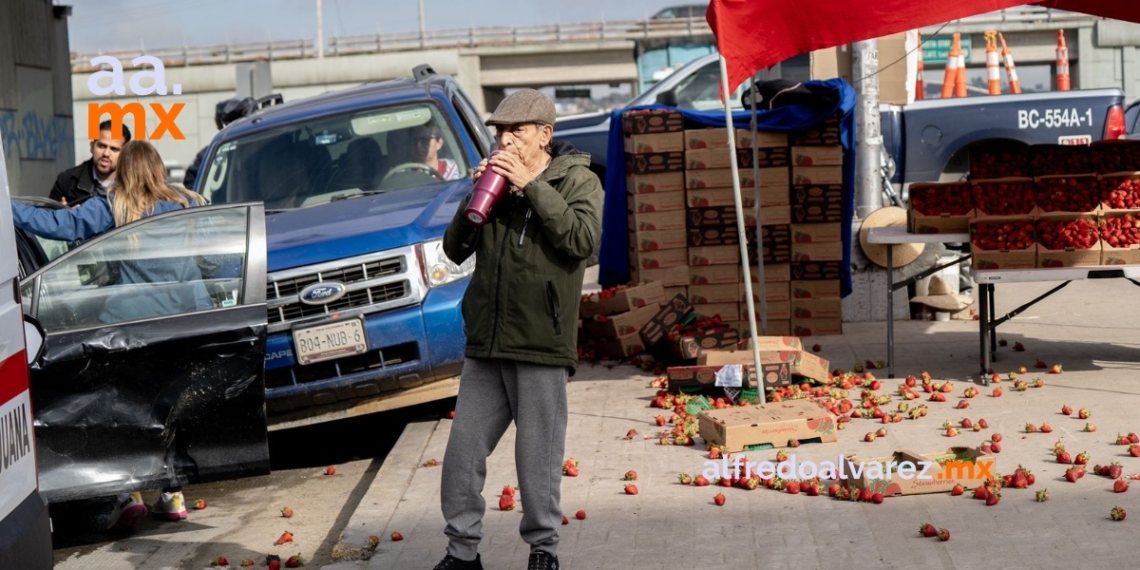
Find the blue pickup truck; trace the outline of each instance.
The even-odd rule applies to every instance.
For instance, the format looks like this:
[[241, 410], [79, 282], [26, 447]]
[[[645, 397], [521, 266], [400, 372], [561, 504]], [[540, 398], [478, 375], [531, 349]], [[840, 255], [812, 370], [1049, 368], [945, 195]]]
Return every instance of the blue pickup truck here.
[[474, 268], [474, 258], [457, 267], [443, 254], [441, 238], [462, 199], [472, 190], [471, 171], [494, 145], [493, 136], [456, 81], [423, 65], [414, 68], [412, 77], [369, 84], [268, 107], [227, 126], [212, 141], [195, 188], [213, 203], [264, 201], [266, 216], [268, 338], [266, 348], [266, 406], [271, 429], [321, 422], [455, 396], [465, 345], [460, 303]]
[[[961, 179], [968, 171], [969, 150], [978, 146], [1004, 141], [1019, 144], [1082, 144], [1125, 137], [1135, 132], [1140, 102], [1125, 108], [1124, 93], [1118, 89], [1086, 90], [919, 101], [906, 106], [881, 105], [881, 119], [885, 154], [895, 163], [892, 184]], [[632, 107], [659, 103], [684, 109], [703, 110], [723, 108], [719, 96], [720, 75], [718, 54], [713, 53], [694, 60], [661, 81], [626, 105]], [[592, 155], [594, 172], [605, 173], [610, 113], [594, 113], [560, 119], [555, 126], [555, 136]], [[739, 88], [730, 100], [734, 110], [742, 109]]]

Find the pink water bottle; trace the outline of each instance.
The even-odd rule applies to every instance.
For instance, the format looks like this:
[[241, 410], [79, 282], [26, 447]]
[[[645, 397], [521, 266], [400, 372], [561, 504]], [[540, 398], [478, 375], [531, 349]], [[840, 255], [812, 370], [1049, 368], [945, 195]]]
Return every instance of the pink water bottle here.
[[[465, 211], [465, 215], [470, 222], [480, 226], [486, 223], [494, 206], [505, 193], [507, 186], [507, 180], [488, 166], [474, 186], [472, 198]], [[501, 152], [500, 150], [493, 150], [490, 155], [491, 159]]]

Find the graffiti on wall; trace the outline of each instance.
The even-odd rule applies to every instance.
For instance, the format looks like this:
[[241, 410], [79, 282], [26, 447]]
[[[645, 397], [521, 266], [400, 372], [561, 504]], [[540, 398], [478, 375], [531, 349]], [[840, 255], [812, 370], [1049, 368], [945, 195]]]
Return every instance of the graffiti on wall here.
[[26, 159], [56, 160], [63, 159], [65, 163], [71, 164], [73, 160], [75, 142], [73, 128], [73, 119], [64, 117], [45, 116], [34, 111], [22, 112], [7, 110], [0, 110], [0, 131], [5, 156]]

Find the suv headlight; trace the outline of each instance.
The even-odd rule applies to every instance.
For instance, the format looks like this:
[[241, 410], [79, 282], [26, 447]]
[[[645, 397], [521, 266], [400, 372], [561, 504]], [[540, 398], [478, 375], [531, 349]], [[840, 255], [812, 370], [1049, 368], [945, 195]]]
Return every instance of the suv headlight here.
[[423, 243], [418, 246], [419, 255], [423, 270], [425, 282], [432, 287], [444, 285], [472, 275], [475, 268], [475, 255], [471, 256], [459, 266], [454, 263], [444, 254], [442, 240], [433, 240]]

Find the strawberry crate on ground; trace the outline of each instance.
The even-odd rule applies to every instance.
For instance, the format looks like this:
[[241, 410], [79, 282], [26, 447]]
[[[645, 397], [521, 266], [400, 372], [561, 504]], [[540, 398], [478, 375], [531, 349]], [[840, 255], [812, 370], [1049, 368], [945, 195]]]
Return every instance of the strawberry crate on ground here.
[[1037, 267], [1037, 249], [1035, 221], [1032, 217], [995, 217], [972, 220], [970, 226], [972, 263], [975, 269], [1028, 269]]
[[1035, 179], [1035, 192], [1037, 208], [1041, 214], [1058, 213], [1099, 213], [1102, 197], [1102, 184], [1099, 178], [1094, 174], [1084, 174], [1067, 176], [1043, 176]]
[[784, 447], [788, 447], [793, 440], [799, 443], [829, 443], [838, 441], [836, 417], [814, 402], [804, 399], [788, 401], [778, 406], [761, 407], [757, 406], [737, 407], [702, 411], [699, 416], [701, 439], [711, 444], [721, 446], [729, 453]]
[[1140, 172], [1118, 172], [1100, 176], [1101, 207], [1103, 211], [1140, 209]]
[[595, 315], [583, 319], [583, 329], [589, 336], [599, 339], [614, 339], [623, 336], [637, 333], [644, 325], [650, 321], [660, 308], [659, 302], [655, 301], [643, 307], [614, 315]]
[[[928, 454], [922, 454], [907, 450], [896, 451], [890, 457], [870, 458], [860, 458], [855, 454], [845, 455], [843, 474], [847, 476], [839, 482], [849, 488], [860, 489], [868, 488], [886, 497], [934, 493], [949, 493], [957, 484], [969, 490], [985, 485], [987, 477], [983, 474], [987, 472], [994, 478], [999, 477], [995, 456], [978, 448], [964, 447], [953, 447], [944, 452]], [[924, 469], [925, 461], [931, 464], [930, 469]], [[900, 466], [905, 463], [905, 470], [900, 470]], [[918, 474], [925, 474], [919, 479]]]
[[1104, 212], [1099, 220], [1099, 230], [1102, 243], [1102, 265], [1140, 265], [1140, 210], [1127, 211], [1117, 210]]
[[1037, 215], [1035, 184], [1032, 178], [1020, 177], [1018, 178], [1008, 178], [979, 180], [972, 182], [972, 191], [977, 217], [1000, 216]]
[[588, 295], [584, 295], [579, 310], [580, 318], [590, 318], [600, 315], [615, 315], [648, 306], [659, 306], [666, 301], [662, 282], [653, 282], [642, 285], [632, 286], [621, 286]]
[[1036, 223], [1036, 239], [1038, 243], [1037, 267], [1046, 268], [1092, 266], [1102, 265], [1102, 247], [1098, 227], [1098, 217], [1092, 214], [1076, 215], [1044, 214]]
[[908, 232], [918, 234], [963, 233], [968, 231], [969, 220], [976, 216], [973, 193], [971, 184], [966, 182], [953, 182], [951, 183], [916, 183], [911, 185], [909, 191], [911, 207], [908, 211]]

